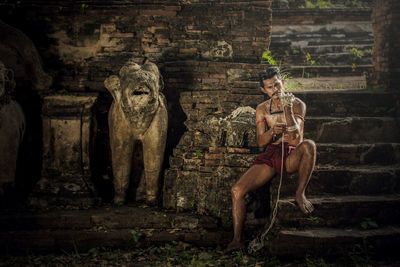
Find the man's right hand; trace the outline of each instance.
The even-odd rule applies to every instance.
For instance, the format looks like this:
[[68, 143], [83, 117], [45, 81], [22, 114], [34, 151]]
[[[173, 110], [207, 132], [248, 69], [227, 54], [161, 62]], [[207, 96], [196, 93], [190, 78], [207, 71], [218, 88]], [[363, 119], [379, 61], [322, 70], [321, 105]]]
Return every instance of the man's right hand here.
[[286, 124], [284, 123], [276, 123], [272, 128], [272, 133], [275, 134], [280, 134], [286, 131]]

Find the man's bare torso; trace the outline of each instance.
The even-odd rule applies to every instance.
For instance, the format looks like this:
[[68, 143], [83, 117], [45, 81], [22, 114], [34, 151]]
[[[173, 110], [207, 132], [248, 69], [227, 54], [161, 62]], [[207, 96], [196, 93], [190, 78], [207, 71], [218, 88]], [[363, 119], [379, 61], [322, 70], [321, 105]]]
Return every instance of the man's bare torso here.
[[[282, 107], [277, 105], [276, 107], [274, 103], [271, 104], [272, 99], [268, 99], [270, 100], [265, 101], [258, 105], [257, 111], [260, 111], [266, 123], [266, 130], [272, 128], [275, 124], [280, 123], [287, 124], [284, 112], [278, 112], [283, 111]], [[293, 104], [293, 108], [294, 114], [297, 114], [303, 117], [301, 105], [305, 105], [299, 98], [295, 98], [295, 100]], [[280, 144], [282, 141], [282, 135], [278, 134], [271, 144]], [[289, 137], [286, 133], [284, 136], [284, 142], [288, 142]]]

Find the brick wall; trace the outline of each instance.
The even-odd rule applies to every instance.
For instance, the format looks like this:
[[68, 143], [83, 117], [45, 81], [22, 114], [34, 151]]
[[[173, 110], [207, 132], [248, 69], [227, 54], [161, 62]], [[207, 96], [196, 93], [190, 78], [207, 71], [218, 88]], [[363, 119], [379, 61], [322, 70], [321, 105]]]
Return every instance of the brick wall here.
[[384, 87], [392, 91], [398, 91], [400, 84], [400, 53], [398, 52], [400, 49], [400, 2], [395, 0], [376, 0], [372, 15], [372, 20], [375, 40], [374, 59], [374, 64], [375, 72], [369, 82], [370, 85], [377, 87]]
[[258, 63], [262, 53], [269, 46], [270, 24], [270, 16], [269, 1], [158, 1], [144, 0], [137, 1], [21, 1], [17, 4], [1, 4], [1, 17], [7, 23], [20, 29], [30, 37], [38, 48], [44, 61], [44, 66], [54, 75], [57, 88], [75, 91], [104, 91], [103, 80], [111, 73], [116, 73], [128, 58], [135, 57], [139, 63], [145, 56], [158, 63], [186, 59], [195, 60], [208, 60]]
[[[121, 66], [132, 57], [139, 63], [147, 57], [159, 66], [165, 81], [164, 93], [168, 101], [169, 126], [164, 168], [170, 167], [168, 159], [185, 133], [188, 125], [193, 124], [206, 115], [226, 115], [238, 106], [246, 103], [254, 107], [263, 98], [256, 83], [246, 83], [241, 80], [255, 79], [259, 70], [265, 67], [259, 64], [262, 52], [269, 48], [271, 27], [271, 1], [242, 0], [196, 1], [149, 0], [131, 1], [60, 1], [22, 0], [17, 2], [13, 1], [3, 1], [0, 5], [0, 18], [5, 22], [23, 31], [35, 44], [43, 60], [44, 69], [55, 78], [52, 90], [66, 92], [99, 92], [99, 97], [95, 105], [98, 128], [96, 139], [94, 174], [100, 182], [100, 195], [109, 195], [111, 171], [110, 163], [107, 119], [108, 111], [112, 98], [105, 88], [103, 82], [107, 76], [118, 73]], [[192, 184], [191, 190], [196, 190], [196, 185]], [[188, 151], [194, 148], [187, 146]]]

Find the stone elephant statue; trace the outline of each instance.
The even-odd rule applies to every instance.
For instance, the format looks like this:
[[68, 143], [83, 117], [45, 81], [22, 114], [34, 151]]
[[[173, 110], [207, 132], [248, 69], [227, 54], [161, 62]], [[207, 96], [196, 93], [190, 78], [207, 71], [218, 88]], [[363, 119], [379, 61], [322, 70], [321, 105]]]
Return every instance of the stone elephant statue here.
[[25, 118], [21, 106], [15, 101], [11, 99], [10, 94], [14, 88], [15, 84], [12, 70], [6, 68], [0, 60], [0, 195], [4, 195], [6, 185], [14, 186], [15, 180], [15, 176], [19, 147], [23, 138], [25, 127]]
[[48, 90], [53, 82], [53, 78], [51, 76], [44, 72], [40, 56], [33, 42], [24, 33], [0, 20], [0, 54], [3, 62], [8, 68], [12, 68], [18, 81], [19, 85], [24, 83], [25, 80], [28, 80], [34, 90]]
[[109, 111], [109, 117], [108, 117], [114, 186], [115, 192], [114, 203], [123, 203], [125, 200], [130, 181], [133, 163], [134, 144], [138, 141], [142, 142], [143, 148], [143, 158], [146, 194], [146, 201], [150, 204], [156, 203], [160, 185], [159, 184], [166, 141], [168, 122], [168, 117], [165, 98], [161, 91], [163, 88], [163, 80], [156, 65], [152, 63], [148, 62], [141, 66], [135, 63], [128, 63], [120, 69], [119, 76], [113, 75], [107, 78], [104, 83], [106, 87], [112, 95], [114, 100]]

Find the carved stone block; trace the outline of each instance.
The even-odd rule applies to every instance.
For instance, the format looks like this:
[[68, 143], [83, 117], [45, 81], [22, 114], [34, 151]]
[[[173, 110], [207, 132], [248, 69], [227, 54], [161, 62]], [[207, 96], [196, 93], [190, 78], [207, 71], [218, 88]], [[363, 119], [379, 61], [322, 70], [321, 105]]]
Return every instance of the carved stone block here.
[[65, 205], [79, 207], [89, 207], [95, 204], [99, 201], [95, 196], [95, 190], [91, 180], [91, 151], [93, 136], [95, 125], [92, 110], [93, 105], [97, 98], [96, 94], [84, 94], [77, 95], [70, 94], [66, 95], [47, 95], [43, 97], [42, 117], [43, 121], [43, 153], [42, 178], [39, 182], [34, 192], [34, 197], [31, 202], [31, 204], [42, 206]]

